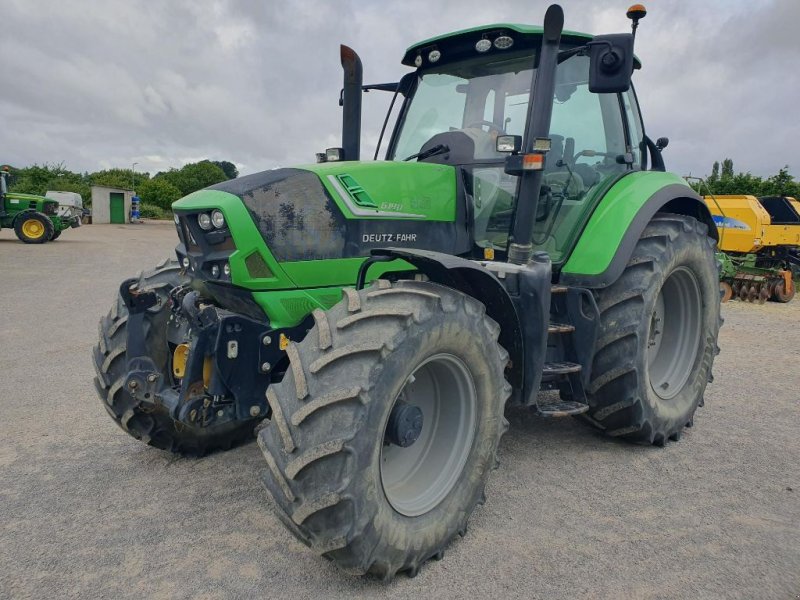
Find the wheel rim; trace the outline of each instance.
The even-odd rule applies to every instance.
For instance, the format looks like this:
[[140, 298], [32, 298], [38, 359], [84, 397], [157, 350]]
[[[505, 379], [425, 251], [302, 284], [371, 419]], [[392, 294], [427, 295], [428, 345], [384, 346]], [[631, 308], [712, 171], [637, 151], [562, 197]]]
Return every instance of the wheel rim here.
[[689, 269], [682, 267], [672, 272], [663, 285], [659, 293], [651, 319], [648, 337], [648, 374], [652, 389], [661, 398], [667, 400], [676, 396], [685, 386], [692, 372], [700, 346], [702, 298], [696, 277]]
[[27, 219], [22, 225], [22, 231], [27, 237], [32, 238], [37, 238], [42, 236], [44, 232], [44, 227], [38, 220], [32, 219]]
[[467, 366], [458, 357], [444, 353], [431, 356], [416, 368], [396, 400], [418, 407], [423, 414], [423, 425], [418, 439], [406, 448], [384, 442], [381, 452], [380, 471], [384, 494], [394, 510], [406, 516], [419, 516], [435, 508], [453, 489], [467, 461], [475, 435], [477, 406], [477, 396], [473, 379]]

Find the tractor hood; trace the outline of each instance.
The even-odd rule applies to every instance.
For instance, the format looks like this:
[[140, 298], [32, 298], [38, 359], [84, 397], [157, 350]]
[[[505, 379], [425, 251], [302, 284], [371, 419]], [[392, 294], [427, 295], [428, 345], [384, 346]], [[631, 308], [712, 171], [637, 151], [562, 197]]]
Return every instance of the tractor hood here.
[[[325, 261], [325, 273], [315, 275], [318, 286], [353, 282], [361, 258], [369, 256], [372, 249], [382, 247], [410, 247], [459, 254], [471, 249], [469, 230], [463, 202], [458, 203], [456, 169], [447, 165], [405, 162], [371, 161], [367, 162], [334, 162], [271, 170], [230, 180], [192, 194], [172, 204], [177, 216], [192, 230], [197, 218], [193, 213], [219, 208], [223, 213], [237, 252], [229, 258], [233, 283], [253, 290], [288, 286], [286, 281], [270, 283], [267, 277], [260, 277], [255, 263], [265, 263], [270, 269], [260, 271], [277, 276], [279, 271], [299, 287], [308, 284], [292, 273], [309, 272], [310, 263]], [[240, 260], [253, 266], [237, 275]], [[256, 245], [260, 259], [250, 259]], [[211, 250], [216, 252], [222, 245], [217, 243]]]
[[404, 245], [442, 250], [443, 239], [454, 239], [451, 229], [456, 219], [456, 170], [451, 166], [415, 163], [381, 162], [338, 162], [272, 170], [224, 182], [209, 188], [230, 193], [240, 198], [247, 208], [270, 250], [279, 262], [329, 259], [367, 256], [372, 247]]
[[52, 200], [44, 197], [32, 194], [22, 193], [8, 192], [5, 197], [13, 203], [16, 201], [23, 203], [50, 202], [57, 204], [57, 201]]

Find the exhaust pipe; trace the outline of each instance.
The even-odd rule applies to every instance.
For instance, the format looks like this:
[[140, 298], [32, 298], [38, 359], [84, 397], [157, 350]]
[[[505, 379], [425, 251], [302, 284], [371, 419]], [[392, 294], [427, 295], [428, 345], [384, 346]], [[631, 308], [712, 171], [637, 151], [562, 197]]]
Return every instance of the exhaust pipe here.
[[343, 160], [356, 161], [360, 159], [361, 110], [363, 76], [361, 59], [353, 49], [341, 44], [340, 49], [341, 64], [343, 69], [343, 91], [341, 104], [343, 108], [342, 139], [342, 146], [344, 153]]

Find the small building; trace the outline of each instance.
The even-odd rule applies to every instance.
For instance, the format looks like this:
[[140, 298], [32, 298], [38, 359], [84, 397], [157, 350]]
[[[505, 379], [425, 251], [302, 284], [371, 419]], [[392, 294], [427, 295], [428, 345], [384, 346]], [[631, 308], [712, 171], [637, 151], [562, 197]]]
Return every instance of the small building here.
[[131, 200], [134, 194], [133, 190], [101, 186], [91, 186], [92, 212], [92, 223], [99, 224], [117, 223], [121, 224], [130, 222]]

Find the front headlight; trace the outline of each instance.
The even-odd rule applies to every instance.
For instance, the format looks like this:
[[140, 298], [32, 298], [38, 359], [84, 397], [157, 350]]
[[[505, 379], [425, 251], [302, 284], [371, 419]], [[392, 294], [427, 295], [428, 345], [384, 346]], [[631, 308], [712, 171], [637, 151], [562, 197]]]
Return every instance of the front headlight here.
[[177, 226], [180, 222], [180, 219], [178, 215], [174, 213], [174, 221]]
[[200, 213], [197, 218], [198, 223], [200, 227], [204, 230], [208, 231], [212, 228], [211, 217], [206, 213]]
[[225, 223], [224, 214], [219, 210], [217, 209], [211, 212], [211, 221], [214, 227], [218, 229], [224, 227]]

